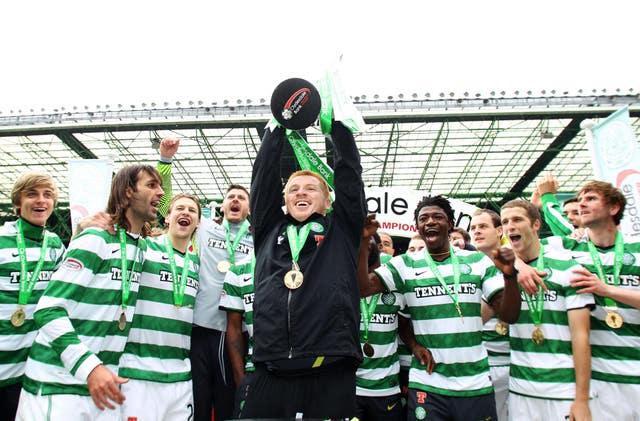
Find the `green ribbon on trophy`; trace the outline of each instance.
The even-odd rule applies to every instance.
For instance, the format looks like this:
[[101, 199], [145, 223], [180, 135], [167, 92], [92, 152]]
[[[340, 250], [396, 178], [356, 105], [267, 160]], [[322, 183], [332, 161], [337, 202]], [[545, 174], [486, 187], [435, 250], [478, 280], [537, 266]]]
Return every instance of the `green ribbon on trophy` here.
[[327, 165], [311, 148], [298, 132], [286, 129], [287, 138], [293, 150], [301, 169], [313, 171], [321, 176], [327, 183], [332, 190], [334, 190], [334, 174], [332, 168]]
[[319, 117], [322, 133], [326, 135], [330, 133], [332, 119], [339, 121], [352, 132], [361, 132], [366, 130], [366, 125], [361, 114], [356, 108], [351, 98], [347, 93], [342, 84], [342, 78], [339, 70], [341, 57], [331, 68], [327, 70], [322, 78], [317, 83], [321, 101], [321, 105]]

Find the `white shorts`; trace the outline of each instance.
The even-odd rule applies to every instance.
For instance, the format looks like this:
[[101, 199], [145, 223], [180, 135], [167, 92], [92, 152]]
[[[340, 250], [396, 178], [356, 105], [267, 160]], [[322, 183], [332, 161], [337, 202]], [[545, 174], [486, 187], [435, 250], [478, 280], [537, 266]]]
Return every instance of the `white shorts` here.
[[[529, 397], [518, 395], [514, 393], [510, 393], [508, 398], [509, 416], [509, 421], [562, 421], [569, 420], [570, 411], [573, 401], [565, 400], [555, 400]], [[595, 421], [599, 418], [591, 418]]]
[[606, 382], [592, 379], [591, 384], [592, 393], [595, 395], [594, 403], [592, 406], [592, 419], [599, 421], [640, 421], [640, 385]]
[[121, 390], [126, 399], [122, 406], [122, 421], [166, 421], [177, 420], [184, 421], [193, 418], [193, 400], [192, 381], [187, 381], [172, 383], [164, 383], [130, 379], [127, 383], [121, 384]]
[[94, 403], [90, 396], [71, 395], [67, 394], [43, 395], [34, 395], [22, 389], [18, 406], [16, 421], [67, 421], [71, 420], [86, 421], [121, 421], [121, 409], [117, 404], [115, 410], [107, 409], [101, 411]]
[[490, 366], [490, 376], [494, 389], [496, 405], [496, 410], [498, 418], [498, 421], [508, 421], [508, 408], [509, 386], [509, 366]]

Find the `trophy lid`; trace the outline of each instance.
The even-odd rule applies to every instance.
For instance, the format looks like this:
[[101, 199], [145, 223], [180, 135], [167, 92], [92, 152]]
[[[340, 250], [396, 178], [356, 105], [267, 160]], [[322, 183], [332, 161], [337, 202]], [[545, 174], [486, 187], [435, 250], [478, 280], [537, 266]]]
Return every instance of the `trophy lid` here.
[[271, 100], [270, 107], [274, 117], [282, 126], [292, 130], [300, 130], [310, 126], [315, 122], [319, 115], [321, 103], [320, 96], [318, 91], [312, 83], [300, 78], [290, 78], [280, 83], [275, 89], [272, 95]]

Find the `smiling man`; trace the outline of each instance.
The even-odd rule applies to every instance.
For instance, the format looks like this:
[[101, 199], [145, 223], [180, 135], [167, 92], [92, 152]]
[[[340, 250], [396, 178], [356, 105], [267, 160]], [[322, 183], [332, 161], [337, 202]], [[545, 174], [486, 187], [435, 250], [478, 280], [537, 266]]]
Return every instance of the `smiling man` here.
[[115, 406], [122, 404], [125, 398], [118, 386], [128, 380], [117, 376], [118, 361], [125, 347], [136, 305], [140, 273], [146, 249], [144, 237], [149, 231], [148, 222], [155, 220], [160, 199], [163, 194], [160, 176], [154, 167], [146, 165], [130, 165], [121, 169], [113, 178], [106, 211], [116, 223], [116, 234], [97, 228], [88, 228], [73, 239], [60, 267], [53, 275], [35, 310], [34, 318], [39, 330], [28, 357], [17, 416], [17, 420], [68, 420], [71, 414], [74, 419], [83, 420], [119, 419], [120, 409]]
[[4, 223], [0, 230], [0, 360], [0, 405], [8, 419], [14, 419], [22, 384], [22, 378], [29, 350], [38, 331], [33, 318], [34, 310], [54, 270], [58, 267], [65, 249], [59, 237], [45, 228], [46, 222], [52, 213], [57, 202], [57, 188], [50, 175], [39, 173], [25, 173], [16, 180], [11, 192], [11, 198], [18, 220]]
[[359, 337], [359, 296], [356, 265], [366, 210], [359, 155], [352, 133], [339, 122], [332, 123], [331, 136], [335, 150], [335, 200], [332, 213], [326, 214], [331, 204], [327, 183], [318, 175], [308, 171], [295, 172], [289, 178], [284, 190], [285, 213], [281, 210], [282, 187], [279, 163], [286, 134], [283, 128], [267, 129], [253, 167], [251, 212], [253, 220], [256, 262], [255, 270], [254, 333], [254, 379], [240, 418], [293, 418], [298, 414], [305, 418], [351, 418], [355, 412], [355, 371], [362, 358]]
[[533, 419], [591, 421], [589, 402], [591, 355], [589, 341], [589, 315], [594, 303], [592, 294], [579, 294], [570, 284], [574, 271], [582, 269], [569, 253], [542, 246], [538, 237], [541, 221], [540, 213], [532, 203], [524, 200], [511, 200], [501, 207], [502, 228], [518, 258], [528, 265], [548, 274], [544, 279], [546, 290], [539, 286], [537, 295], [532, 295], [522, 292], [520, 317], [510, 330], [511, 359], [509, 389], [509, 419], [527, 421]]
[[627, 201], [622, 191], [609, 183], [601, 181], [590, 181], [584, 185], [578, 193], [581, 220], [588, 233], [588, 240], [565, 237], [551, 237], [547, 239], [549, 246], [567, 250], [584, 268], [575, 271], [572, 285], [579, 288], [578, 293], [595, 293], [596, 308], [591, 315], [592, 386], [596, 397], [593, 407], [594, 419], [618, 420], [640, 418], [640, 375], [640, 336], [638, 328], [640, 324], [640, 242], [626, 240], [617, 227], [624, 214]]
[[[148, 247], [141, 273], [136, 310], [127, 343], [119, 364], [119, 376], [131, 379], [120, 387], [127, 399], [122, 406], [123, 420], [140, 419], [188, 419], [193, 416], [193, 399], [191, 366], [189, 358], [193, 317], [193, 308], [198, 287], [198, 272], [200, 261], [192, 246], [191, 241], [200, 220], [201, 212], [200, 204], [195, 196], [182, 193], [172, 197], [165, 220], [168, 232], [147, 240]], [[149, 405], [148, 396], [154, 396], [154, 405]]]
[[414, 343], [407, 343], [414, 356], [409, 376], [408, 420], [447, 420], [496, 419], [496, 410], [492, 385], [489, 379], [487, 353], [481, 342], [482, 321], [481, 314], [482, 294], [492, 300], [506, 321], [516, 321], [519, 313], [519, 297], [513, 251], [505, 248], [494, 251], [495, 264], [482, 253], [454, 248], [449, 241], [449, 233], [453, 227], [454, 213], [449, 201], [442, 196], [424, 197], [418, 204], [414, 213], [417, 230], [425, 240], [426, 248], [419, 254], [397, 256], [371, 273], [367, 273], [368, 251], [362, 246], [359, 258], [359, 280], [362, 296], [384, 291], [396, 291], [404, 295], [415, 337]]
[[[227, 189], [221, 206], [222, 218], [213, 219], [201, 218], [199, 227], [196, 233], [196, 242], [201, 264], [199, 271], [199, 288], [195, 300], [190, 354], [193, 377], [194, 407], [194, 421], [210, 421], [213, 409], [218, 419], [232, 419], [235, 388], [232, 367], [226, 344], [227, 313], [219, 308], [221, 293], [223, 288], [225, 275], [233, 264], [248, 257], [253, 250], [253, 240], [248, 219], [249, 211], [249, 193], [245, 187], [237, 184], [230, 184]], [[168, 203], [172, 196], [171, 181], [171, 163], [179, 147], [179, 140], [175, 138], [164, 138], [160, 145], [160, 161], [157, 168], [162, 175], [166, 193], [162, 203]]]

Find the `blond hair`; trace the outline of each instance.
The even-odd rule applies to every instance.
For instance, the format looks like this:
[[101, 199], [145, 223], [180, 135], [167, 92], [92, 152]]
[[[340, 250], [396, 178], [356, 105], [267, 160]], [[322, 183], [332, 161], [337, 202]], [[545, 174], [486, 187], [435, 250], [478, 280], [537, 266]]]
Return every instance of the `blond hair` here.
[[11, 198], [15, 213], [18, 215], [21, 204], [21, 197], [22, 193], [39, 186], [43, 186], [51, 189], [54, 197], [54, 207], [57, 203], [58, 195], [58, 190], [52, 177], [47, 174], [35, 172], [30, 172], [20, 175], [14, 184], [11, 193]]

